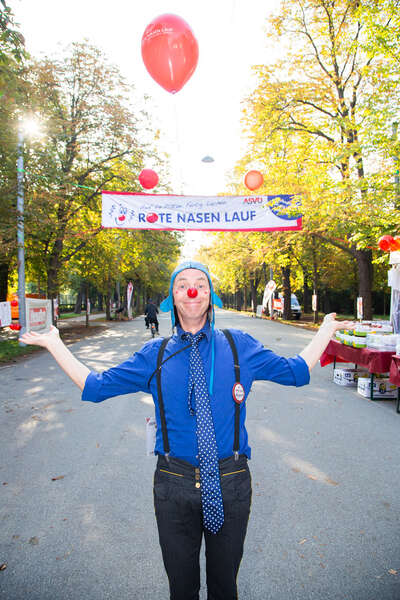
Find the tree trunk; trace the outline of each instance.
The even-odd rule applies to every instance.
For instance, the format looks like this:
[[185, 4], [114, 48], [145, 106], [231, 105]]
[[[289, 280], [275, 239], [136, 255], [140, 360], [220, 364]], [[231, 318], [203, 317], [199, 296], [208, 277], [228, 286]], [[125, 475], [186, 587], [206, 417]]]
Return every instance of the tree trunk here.
[[372, 297], [373, 274], [372, 257], [372, 250], [355, 250], [354, 253], [357, 263], [358, 268], [359, 288], [359, 294], [363, 299], [363, 318], [367, 320], [372, 320], [373, 316]]
[[84, 282], [81, 282], [80, 287], [75, 304], [74, 311], [75, 313], [80, 314], [82, 309], [82, 302], [84, 291]]
[[[58, 277], [59, 267], [57, 257], [53, 257], [51, 264], [47, 271], [47, 298], [52, 301], [57, 298], [59, 291], [59, 286]], [[52, 309], [52, 317], [53, 325], [56, 325], [54, 312]], [[53, 301], [52, 304], [53, 307]]]
[[90, 302], [89, 293], [89, 285], [90, 284], [86, 283], [86, 295], [85, 293], [86, 299], [85, 297], [86, 301], [85, 307], [86, 305], [86, 310], [85, 327], [88, 328], [89, 326], [89, 306]]
[[304, 270], [304, 275], [303, 296], [303, 312], [306, 313], [310, 313], [312, 309], [311, 300], [311, 292], [310, 288], [308, 284], [308, 277], [306, 272]]
[[1, 263], [0, 266], [0, 301], [6, 301], [7, 299], [8, 285], [9, 263]]
[[251, 308], [255, 315], [256, 314], [257, 306], [257, 289], [255, 283], [255, 278], [250, 278], [250, 284], [251, 304]]
[[290, 270], [291, 272], [290, 266], [280, 268], [282, 271], [282, 280], [284, 300], [283, 315], [284, 320], [289, 320], [292, 318], [291, 307], [291, 295], [290, 274]]
[[242, 305], [242, 294], [240, 289], [235, 292], [235, 309], [239, 311], [241, 311]]
[[316, 255], [315, 243], [316, 243], [315, 237], [313, 234], [312, 239], [312, 249], [313, 271], [313, 294], [317, 296], [317, 309], [314, 313], [313, 320], [314, 324], [318, 323], [318, 302], [319, 302], [318, 295], [319, 282], [318, 269]]
[[106, 301], [106, 320], [110, 321], [111, 319], [111, 286], [108, 286], [107, 291], [106, 298], [105, 303]]
[[373, 319], [372, 294], [373, 275], [372, 254], [372, 250], [362, 249], [358, 250], [355, 246], [350, 247], [339, 244], [330, 239], [318, 234], [314, 234], [312, 237], [316, 236], [330, 243], [351, 255], [357, 264], [358, 284], [358, 293], [363, 299], [363, 307], [364, 319], [369, 320]]
[[247, 311], [247, 287], [248, 286], [244, 285], [243, 290], [243, 310], [246, 311]]

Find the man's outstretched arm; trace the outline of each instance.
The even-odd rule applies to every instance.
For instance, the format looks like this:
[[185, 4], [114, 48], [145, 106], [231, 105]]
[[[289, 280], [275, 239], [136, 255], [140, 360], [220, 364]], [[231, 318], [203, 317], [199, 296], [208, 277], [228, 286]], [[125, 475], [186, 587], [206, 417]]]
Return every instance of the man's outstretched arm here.
[[299, 354], [307, 364], [310, 370], [316, 365], [335, 332], [340, 329], [345, 329], [351, 325], [350, 321], [335, 321], [336, 313], [331, 313], [326, 315], [320, 328], [311, 341]]
[[88, 368], [76, 358], [64, 344], [60, 338], [58, 329], [52, 326], [49, 332], [41, 334], [35, 332], [25, 333], [18, 339], [24, 343], [30, 345], [37, 345], [46, 348], [52, 355], [63, 370], [82, 391], [84, 387], [86, 379], [90, 372]]

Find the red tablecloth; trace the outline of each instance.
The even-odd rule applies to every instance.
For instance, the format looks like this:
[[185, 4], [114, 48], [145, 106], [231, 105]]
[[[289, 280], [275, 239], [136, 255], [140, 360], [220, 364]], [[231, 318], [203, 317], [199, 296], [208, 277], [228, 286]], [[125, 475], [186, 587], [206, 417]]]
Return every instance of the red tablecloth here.
[[400, 387], [400, 356], [396, 355], [394, 355], [393, 357], [392, 355], [392, 360], [390, 368], [390, 375], [389, 379], [391, 383], [399, 387]]
[[336, 362], [346, 362], [353, 363], [366, 368], [371, 373], [385, 373], [389, 372], [393, 355], [393, 351], [385, 352], [378, 351], [364, 348], [360, 349], [344, 345], [331, 339], [320, 360], [321, 366], [325, 366], [331, 363], [336, 359]]

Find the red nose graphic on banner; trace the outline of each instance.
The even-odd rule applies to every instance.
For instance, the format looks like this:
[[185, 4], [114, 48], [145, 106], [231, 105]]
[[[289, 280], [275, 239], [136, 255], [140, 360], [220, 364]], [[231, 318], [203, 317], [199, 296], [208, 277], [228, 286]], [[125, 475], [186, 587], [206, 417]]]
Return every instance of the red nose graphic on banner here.
[[188, 297], [191, 298], [195, 298], [198, 294], [198, 292], [196, 288], [188, 288], [187, 293]]

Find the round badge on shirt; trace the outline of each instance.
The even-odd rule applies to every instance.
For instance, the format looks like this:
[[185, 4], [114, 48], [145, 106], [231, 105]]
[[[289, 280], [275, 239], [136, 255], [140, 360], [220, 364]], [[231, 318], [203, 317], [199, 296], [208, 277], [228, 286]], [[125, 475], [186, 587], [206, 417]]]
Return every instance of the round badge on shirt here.
[[245, 392], [244, 388], [242, 384], [238, 382], [236, 382], [233, 387], [232, 389], [232, 393], [234, 401], [238, 404], [240, 404], [244, 401], [245, 397]]

